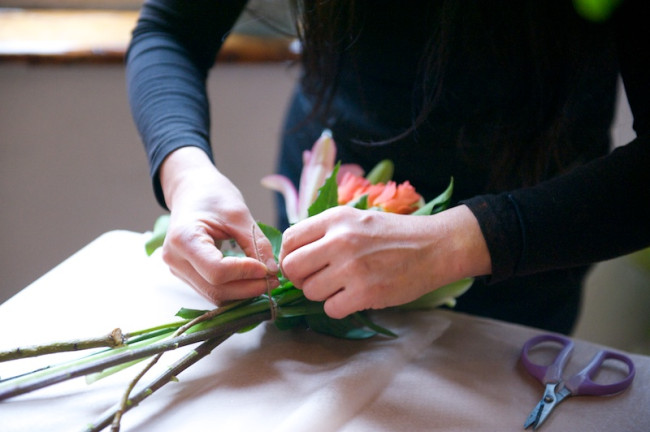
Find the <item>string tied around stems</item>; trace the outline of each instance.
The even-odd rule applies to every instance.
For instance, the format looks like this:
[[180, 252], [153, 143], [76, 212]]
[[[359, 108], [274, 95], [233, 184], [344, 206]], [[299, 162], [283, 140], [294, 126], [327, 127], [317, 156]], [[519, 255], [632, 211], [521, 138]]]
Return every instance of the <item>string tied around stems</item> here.
[[[271, 314], [271, 321], [275, 321], [277, 317], [277, 305], [271, 293], [271, 287], [268, 272], [265, 277], [266, 286], [267, 290], [267, 296], [269, 300], [269, 307]], [[258, 261], [262, 262], [260, 253], [255, 234], [256, 223], [251, 226], [251, 234], [254, 247], [256, 255]]]

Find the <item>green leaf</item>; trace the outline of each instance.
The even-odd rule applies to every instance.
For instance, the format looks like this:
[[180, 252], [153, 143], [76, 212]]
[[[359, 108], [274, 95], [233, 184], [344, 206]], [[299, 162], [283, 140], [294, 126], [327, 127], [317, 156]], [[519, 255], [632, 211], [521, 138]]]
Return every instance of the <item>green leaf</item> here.
[[154, 224], [152, 236], [147, 241], [145, 244], [145, 250], [148, 256], [152, 255], [154, 251], [163, 245], [169, 223], [169, 215], [165, 214], [158, 217]]
[[311, 217], [333, 207], [338, 206], [338, 186], [336, 182], [336, 179], [340, 165], [340, 162], [338, 162], [330, 176], [326, 180], [323, 186], [320, 187], [318, 195], [316, 199], [308, 209], [308, 216]]
[[292, 316], [290, 317], [282, 317], [278, 318], [274, 321], [274, 325], [280, 330], [287, 330], [298, 327], [306, 325], [305, 316]]
[[262, 231], [271, 243], [273, 249], [273, 253], [276, 259], [279, 256], [282, 243], [282, 232], [274, 227], [259, 222], [258, 225]]
[[347, 205], [357, 209], [363, 210], [367, 210], [368, 208], [368, 194], [365, 194], [351, 201], [346, 204]]
[[324, 314], [323, 303], [319, 302], [309, 301], [303, 297], [299, 301], [295, 302], [290, 305], [286, 306], [282, 306], [278, 311], [278, 316], [284, 318], [289, 318], [301, 316], [314, 315]]
[[392, 179], [394, 171], [394, 163], [390, 160], [386, 159], [381, 161], [366, 175], [366, 179], [372, 184], [382, 183], [386, 183]]
[[354, 340], [371, 338], [377, 334], [377, 332], [359, 326], [355, 321], [353, 316], [349, 316], [343, 319], [333, 319], [324, 314], [318, 314], [314, 315], [307, 315], [305, 318], [309, 328], [316, 332], [344, 339], [354, 339]]
[[255, 323], [249, 326], [245, 327], [244, 327], [237, 331], [238, 334], [240, 334], [248, 332], [254, 329], [259, 326], [260, 323]]
[[449, 205], [451, 201], [451, 197], [453, 192], [454, 181], [453, 177], [452, 177], [448, 186], [445, 191], [435, 198], [413, 213], [411, 215], [430, 215], [445, 210]]
[[604, 22], [609, 18], [622, 1], [620, 0], [573, 0], [574, 8], [580, 15], [589, 20], [596, 22]]
[[208, 310], [201, 310], [186, 308], [182, 307], [175, 315], [176, 316], [185, 319], [191, 320], [196, 318], [208, 312]]
[[395, 337], [393, 338], [399, 337], [395, 333], [383, 327], [378, 325], [368, 318], [363, 312], [358, 312], [353, 315], [356, 319], [368, 328], [374, 331], [379, 334], [382, 334], [389, 337]]
[[272, 297], [276, 298], [287, 293], [288, 292], [298, 291], [301, 293], [303, 292], [301, 291], [296, 288], [295, 287], [292, 282], [288, 281], [286, 281], [276, 288], [271, 291]]
[[465, 278], [444, 286], [428, 293], [412, 302], [396, 307], [397, 309], [406, 310], [414, 310], [431, 309], [445, 305], [451, 307], [455, 305], [456, 298], [465, 293], [472, 285], [474, 281], [474, 278]]
[[128, 368], [145, 360], [148, 358], [142, 358], [132, 361], [123, 363], [106, 369], [100, 372], [93, 373], [85, 376], [85, 381], [87, 385], [93, 384], [98, 381]]

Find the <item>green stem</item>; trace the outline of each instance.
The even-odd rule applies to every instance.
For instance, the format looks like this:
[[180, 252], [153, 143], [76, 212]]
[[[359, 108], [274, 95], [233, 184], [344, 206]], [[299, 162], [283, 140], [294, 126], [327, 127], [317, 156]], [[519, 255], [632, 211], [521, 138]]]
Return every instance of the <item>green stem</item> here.
[[[223, 325], [233, 320], [237, 320], [252, 314], [263, 313], [270, 313], [269, 301], [266, 296], [260, 296], [251, 301], [246, 303], [245, 307], [240, 307], [231, 309], [228, 314], [217, 315], [209, 320], [199, 323], [188, 330], [187, 334]], [[281, 306], [289, 305], [293, 302], [304, 298], [302, 291], [296, 289], [284, 292], [274, 297], [274, 302], [279, 309], [278, 313], [281, 317], [282, 311]]]
[[129, 333], [125, 335], [128, 339], [153, 333], [160, 331], [171, 330], [176, 330], [176, 329], [190, 321], [191, 320], [181, 320], [183, 321], [178, 321], [164, 324], [145, 329], [139, 330], [133, 332], [129, 332]]
[[[173, 350], [177, 348], [226, 334], [231, 334], [242, 328], [268, 320], [271, 313], [267, 310], [262, 312], [253, 312], [243, 313], [223, 322], [218, 327], [212, 326], [206, 329], [186, 334], [139, 348], [126, 347], [125, 351], [78, 366], [72, 367], [41, 377], [19, 382], [9, 382], [4, 385], [0, 385], [0, 400], [4, 400], [77, 377], [103, 370], [109, 367], [154, 355], [158, 353]], [[225, 317], [221, 315], [216, 318]]]
[[[176, 330], [184, 326], [193, 321], [191, 318], [160, 325], [128, 333], [125, 337], [129, 338], [129, 339], [140, 336], [146, 337], [148, 335], [159, 331], [172, 330]], [[216, 309], [219, 315], [237, 307], [244, 306], [252, 301], [252, 299], [246, 299], [232, 302], [224, 305]]]
[[323, 307], [322, 303], [309, 302], [309, 303], [296, 305], [294, 306], [285, 306], [280, 309], [278, 313], [278, 317], [285, 318], [295, 317], [308, 315], [319, 314], [323, 314]]

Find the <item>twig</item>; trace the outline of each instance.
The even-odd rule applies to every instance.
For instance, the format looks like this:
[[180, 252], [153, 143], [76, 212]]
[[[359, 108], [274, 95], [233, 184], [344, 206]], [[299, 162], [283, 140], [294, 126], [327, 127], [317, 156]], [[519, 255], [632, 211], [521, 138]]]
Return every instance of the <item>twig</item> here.
[[139, 348], [128, 350], [118, 354], [76, 367], [72, 367], [66, 370], [47, 376], [30, 380], [26, 382], [10, 383], [0, 386], [0, 401], [68, 380], [77, 377], [100, 371], [113, 366], [151, 356], [161, 352], [169, 351], [184, 346], [234, 332], [257, 323], [269, 320], [270, 312], [266, 310], [261, 312], [245, 316], [222, 324], [218, 326], [186, 334]]
[[[182, 372], [206, 356], [221, 343], [227, 339], [230, 335], [223, 335], [218, 337], [210, 339], [203, 343], [179, 360], [153, 381], [147, 386], [130, 398], [125, 408], [125, 412], [138, 405], [145, 399], [174, 379]], [[105, 413], [102, 417], [85, 429], [85, 432], [97, 432], [102, 430], [112, 422], [120, 405], [116, 405]]]
[[135, 386], [139, 381], [156, 363], [162, 357], [163, 353], [157, 353], [147, 364], [130, 382], [121, 399], [117, 410], [115, 411], [111, 427], [112, 432], [119, 432], [122, 415], [128, 410], [129, 398], [132, 391]]
[[[127, 410], [128, 405], [131, 392], [146, 373], [157, 363], [164, 353], [161, 352], [154, 356], [147, 364], [132, 380], [127, 387], [122, 397], [118, 408], [115, 413], [111, 428], [112, 432], [119, 432], [120, 428], [121, 419], [123, 415]], [[174, 333], [173, 337], [179, 336], [185, 333], [188, 329], [201, 322], [208, 320], [221, 313], [226, 309], [215, 308], [195, 318], [181, 327]]]
[[104, 347], [116, 348], [123, 345], [125, 340], [121, 330], [118, 327], [108, 334], [100, 337], [83, 340], [76, 340], [24, 347], [22, 347], [0, 352], [0, 362], [26, 358], [55, 353], [83, 350]]

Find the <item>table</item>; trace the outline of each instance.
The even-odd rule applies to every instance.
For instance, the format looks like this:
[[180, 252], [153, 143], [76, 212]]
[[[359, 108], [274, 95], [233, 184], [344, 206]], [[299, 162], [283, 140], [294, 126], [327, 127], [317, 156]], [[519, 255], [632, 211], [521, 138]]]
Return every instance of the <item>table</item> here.
[[[280, 331], [269, 322], [248, 333], [232, 336], [207, 357], [179, 376], [179, 383], [171, 383], [125, 415], [122, 431], [179, 431], [202, 430], [245, 431], [518, 431], [542, 392], [542, 386], [527, 375], [517, 360], [524, 340], [540, 332], [535, 329], [444, 310], [424, 312], [378, 312], [376, 320], [400, 334], [397, 339], [377, 338], [364, 341], [344, 341], [302, 330]], [[117, 325], [126, 331], [170, 321], [179, 307], [210, 308], [208, 303], [168, 272], [158, 253], [148, 258], [143, 249], [148, 234], [114, 230], [98, 238], [0, 306], [0, 348], [107, 333]], [[135, 370], [128, 370], [89, 385], [79, 378], [0, 403], [2, 431], [78, 431], [115, 403]], [[543, 426], [541, 431], [650, 431], [650, 357], [630, 354], [638, 370], [633, 386], [623, 394], [607, 398], [577, 397], [566, 401]], [[569, 370], [586, 362], [600, 346], [578, 339]], [[42, 358], [0, 364], [0, 376], [9, 376], [25, 365], [31, 367], [43, 362]], [[171, 352], [161, 360], [161, 368], [182, 353]]]

